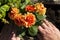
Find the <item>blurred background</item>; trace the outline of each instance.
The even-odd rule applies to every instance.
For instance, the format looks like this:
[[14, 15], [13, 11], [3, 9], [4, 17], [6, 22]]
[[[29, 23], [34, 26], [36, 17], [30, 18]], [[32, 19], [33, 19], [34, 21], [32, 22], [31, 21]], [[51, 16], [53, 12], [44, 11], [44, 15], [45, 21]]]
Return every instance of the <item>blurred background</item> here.
[[[47, 14], [47, 19], [50, 21], [60, 30], [60, 0], [32, 0], [32, 2], [42, 2], [45, 6], [47, 9], [46, 16]], [[4, 25], [1, 21], [0, 24], [0, 33]]]

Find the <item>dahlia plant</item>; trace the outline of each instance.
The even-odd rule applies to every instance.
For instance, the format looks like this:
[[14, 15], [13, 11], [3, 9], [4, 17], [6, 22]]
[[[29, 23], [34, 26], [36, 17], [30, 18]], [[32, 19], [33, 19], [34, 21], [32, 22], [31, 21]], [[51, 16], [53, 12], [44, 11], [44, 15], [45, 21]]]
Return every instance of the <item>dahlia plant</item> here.
[[[46, 18], [45, 12], [46, 13], [46, 7], [45, 8], [43, 3], [32, 3], [31, 0], [24, 0], [23, 2], [22, 0], [7, 0], [4, 3], [2, 2], [3, 0], [0, 1], [1, 5], [0, 5], [0, 18], [4, 23], [11, 23], [9, 21], [4, 18], [8, 15], [9, 18], [10, 18], [11, 21], [13, 21], [14, 24], [17, 25], [17, 28], [19, 28], [17, 29], [18, 31], [17, 32], [18, 33], [18, 36], [25, 36], [25, 35], [28, 35], [28, 36], [30, 35], [30, 36], [36, 36], [38, 32], [38, 26], [42, 24], [44, 18], [45, 19]], [[19, 30], [18, 29], [19, 29]]]

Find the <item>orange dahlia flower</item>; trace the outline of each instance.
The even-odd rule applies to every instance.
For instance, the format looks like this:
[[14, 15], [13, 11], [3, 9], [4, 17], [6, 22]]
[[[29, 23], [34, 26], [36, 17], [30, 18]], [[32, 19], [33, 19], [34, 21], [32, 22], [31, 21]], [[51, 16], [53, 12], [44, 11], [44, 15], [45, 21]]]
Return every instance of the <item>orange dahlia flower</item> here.
[[19, 13], [19, 10], [16, 8], [11, 8], [11, 12], [8, 14], [9, 18], [13, 20], [15, 15]]
[[8, 14], [9, 18], [13, 20], [15, 15], [17, 14], [10, 13]]
[[27, 5], [25, 9], [26, 11], [33, 12], [35, 11], [35, 7], [32, 5]]
[[11, 13], [19, 13], [19, 9], [17, 8], [12, 8], [11, 11]]
[[39, 13], [41, 15], [45, 15], [46, 11], [46, 9], [47, 8], [44, 7], [40, 8]]
[[15, 24], [17, 24], [19, 26], [25, 26], [22, 24], [26, 24], [24, 18], [24, 16], [20, 14], [16, 14], [18, 15], [15, 15], [14, 20]]
[[45, 15], [46, 11], [46, 9], [42, 3], [36, 3], [35, 5], [37, 12], [39, 12], [40, 15]]
[[25, 24], [26, 28], [30, 27], [35, 24], [36, 20], [35, 15], [31, 13], [27, 12], [27, 14], [25, 16], [26, 26]]

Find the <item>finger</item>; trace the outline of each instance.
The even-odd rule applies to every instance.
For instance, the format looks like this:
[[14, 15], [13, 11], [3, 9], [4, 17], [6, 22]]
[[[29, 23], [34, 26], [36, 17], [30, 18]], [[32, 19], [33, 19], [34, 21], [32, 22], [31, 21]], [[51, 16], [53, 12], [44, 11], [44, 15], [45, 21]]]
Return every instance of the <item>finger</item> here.
[[53, 30], [56, 32], [60, 32], [59, 31], [50, 21], [51, 26], [53, 26]]
[[44, 22], [41, 26], [45, 29], [48, 29], [48, 27]]
[[11, 40], [16, 40], [16, 37], [12, 37], [14, 38], [11, 38]]
[[18, 38], [17, 36], [17, 40], [20, 40], [19, 36]]
[[15, 33], [14, 35], [13, 33], [13, 37], [16, 37]]
[[46, 35], [50, 34], [49, 35], [53, 32], [49, 29], [45, 29], [45, 31]]
[[55, 28], [57, 28], [50, 22], [49, 22], [52, 27]]
[[48, 27], [45, 22], [44, 24], [43, 22], [42, 26], [46, 32], [50, 33], [54, 31], [52, 30], [53, 28], [49, 26], [51, 26], [50, 23]]
[[45, 24], [50, 28], [52, 28], [52, 27], [49, 22], [48, 20], [44, 19]]
[[11, 39], [12, 40], [16, 40], [16, 35], [14, 33]]
[[44, 33], [44, 29], [40, 26], [38, 28], [41, 33]]

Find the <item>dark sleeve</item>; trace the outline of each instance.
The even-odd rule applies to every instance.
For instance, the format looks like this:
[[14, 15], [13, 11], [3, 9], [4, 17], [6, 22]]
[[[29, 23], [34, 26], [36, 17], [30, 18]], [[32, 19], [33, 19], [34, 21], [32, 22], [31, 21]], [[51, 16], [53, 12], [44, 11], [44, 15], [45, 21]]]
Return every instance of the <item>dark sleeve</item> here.
[[5, 24], [1, 32], [0, 36], [0, 40], [11, 40], [12, 34], [13, 36], [12, 32], [16, 33], [16, 29], [15, 26], [13, 26], [9, 24], [6, 25]]

